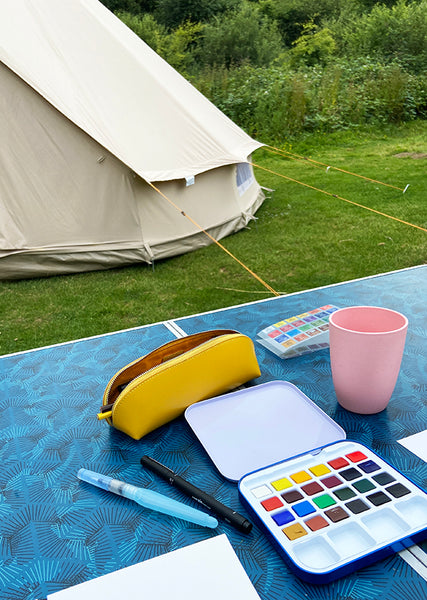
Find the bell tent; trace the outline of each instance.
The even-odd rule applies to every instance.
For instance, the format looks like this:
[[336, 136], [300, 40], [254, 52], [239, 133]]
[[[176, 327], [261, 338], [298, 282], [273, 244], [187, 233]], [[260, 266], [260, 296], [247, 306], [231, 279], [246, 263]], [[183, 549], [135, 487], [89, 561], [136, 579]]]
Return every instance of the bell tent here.
[[[253, 174], [248, 158], [260, 145], [238, 127], [97, 0], [2, 0], [0, 10], [0, 129], [0, 279], [15, 279], [108, 268], [139, 262], [146, 263], [187, 252], [209, 243], [207, 236], [183, 215], [182, 210], [217, 240], [245, 226], [262, 203], [264, 195]], [[176, 205], [172, 205], [155, 188]]]

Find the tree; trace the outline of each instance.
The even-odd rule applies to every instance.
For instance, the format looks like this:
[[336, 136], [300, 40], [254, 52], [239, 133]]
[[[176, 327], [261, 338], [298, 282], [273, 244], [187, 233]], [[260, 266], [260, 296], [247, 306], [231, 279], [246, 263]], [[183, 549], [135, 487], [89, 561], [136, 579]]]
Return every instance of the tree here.
[[[397, 60], [408, 69], [417, 72], [425, 72], [427, 64], [427, 0], [422, 0], [418, 2], [406, 2], [406, 0], [400, 0], [390, 8], [383, 5], [376, 5], [370, 13], [363, 14], [358, 18], [346, 23], [343, 28], [338, 20], [336, 30], [341, 39], [341, 44], [344, 52], [351, 56], [370, 56], [386, 62]], [[331, 29], [335, 32], [335, 27], [331, 24]]]
[[185, 22], [206, 22], [215, 16], [237, 6], [241, 0], [157, 0], [156, 3], [155, 15], [158, 21], [169, 28], [174, 28]]
[[338, 16], [340, 11], [340, 0], [260, 0], [260, 6], [262, 11], [276, 21], [284, 42], [286, 46], [291, 47], [293, 43], [303, 34], [304, 26], [309, 23], [320, 26], [323, 18], [327, 17]]
[[268, 64], [279, 55], [282, 49], [281, 40], [276, 24], [266, 16], [262, 14], [257, 6], [253, 3], [243, 2], [239, 9], [217, 17], [203, 27], [202, 37], [199, 47], [199, 61], [208, 65], [223, 65], [227, 67], [231, 65], [246, 62], [259, 66]]
[[188, 71], [193, 64], [194, 58], [192, 51], [192, 46], [194, 46], [203, 26], [197, 23], [185, 23], [180, 26], [171, 32], [163, 25], [158, 23], [152, 14], [135, 15], [127, 12], [116, 12], [117, 16], [144, 41], [173, 67], [186, 77], [188, 75]]
[[102, 4], [104, 4], [110, 11], [114, 12], [118, 11], [131, 13], [134, 14], [141, 14], [146, 12], [150, 12], [153, 10], [157, 0], [101, 0]]
[[336, 45], [329, 28], [319, 28], [311, 22], [304, 25], [303, 32], [301, 36], [293, 43], [293, 47], [291, 51], [292, 62], [297, 65], [303, 63], [308, 65], [321, 64], [325, 64], [327, 60], [335, 51]]

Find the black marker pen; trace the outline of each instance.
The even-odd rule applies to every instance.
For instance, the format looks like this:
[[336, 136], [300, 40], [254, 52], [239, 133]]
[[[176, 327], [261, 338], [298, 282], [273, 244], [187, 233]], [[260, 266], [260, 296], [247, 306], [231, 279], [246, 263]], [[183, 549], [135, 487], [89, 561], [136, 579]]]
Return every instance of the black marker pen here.
[[212, 511], [218, 516], [222, 518], [240, 531], [248, 534], [252, 528], [252, 524], [244, 517], [235, 511], [229, 508], [205, 492], [196, 487], [175, 473], [170, 469], [148, 456], [144, 455], [140, 460], [142, 465], [166, 480], [171, 485], [175, 487]]

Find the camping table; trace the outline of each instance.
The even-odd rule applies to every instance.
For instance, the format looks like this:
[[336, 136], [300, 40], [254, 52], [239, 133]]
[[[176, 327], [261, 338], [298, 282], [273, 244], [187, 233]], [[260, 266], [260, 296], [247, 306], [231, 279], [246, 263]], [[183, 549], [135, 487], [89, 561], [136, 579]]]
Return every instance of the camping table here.
[[257, 384], [280, 378], [296, 385], [346, 430], [348, 437], [370, 446], [423, 488], [427, 487], [427, 464], [395, 441], [427, 428], [426, 333], [427, 265], [408, 269], [129, 330], [7, 356], [0, 358], [1, 419], [0, 424], [0, 541], [0, 596], [2, 600], [41, 599], [50, 593], [221, 533], [226, 533], [262, 600], [303, 599], [368, 600], [421, 600], [427, 596], [425, 542], [417, 549], [418, 559], [409, 553], [404, 561], [398, 554], [323, 587], [301, 582], [291, 572], [256, 525], [249, 535], [241, 534], [222, 521], [215, 532], [146, 510], [124, 499], [77, 482], [76, 471], [82, 466], [159, 491], [188, 502], [179, 492], [140, 467], [139, 460], [144, 453], [153, 456], [244, 515], [235, 484], [221, 477], [182, 416], [136, 442], [95, 418], [108, 379], [120, 367], [180, 334], [215, 328], [234, 328], [252, 337], [262, 328], [282, 318], [328, 304], [343, 306], [361, 304], [382, 305], [406, 313], [410, 322], [401, 372], [389, 408], [377, 415], [365, 417], [346, 412], [337, 405], [331, 381], [328, 349], [283, 361], [256, 343], [256, 350], [262, 373]]

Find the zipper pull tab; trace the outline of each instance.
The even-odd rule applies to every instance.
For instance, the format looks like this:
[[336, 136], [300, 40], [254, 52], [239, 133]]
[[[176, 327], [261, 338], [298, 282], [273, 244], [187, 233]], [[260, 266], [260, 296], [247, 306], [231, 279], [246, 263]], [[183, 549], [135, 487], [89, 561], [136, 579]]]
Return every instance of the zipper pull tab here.
[[100, 411], [97, 415], [98, 420], [103, 420], [112, 416], [112, 412], [113, 404], [115, 403], [113, 403], [101, 406]]
[[112, 416], [112, 412], [110, 409], [109, 411], [101, 412], [97, 414], [97, 419], [99, 420], [103, 420], [107, 418], [111, 418]]

